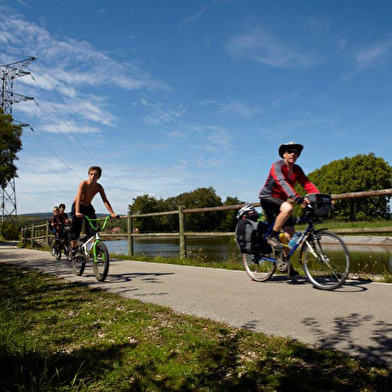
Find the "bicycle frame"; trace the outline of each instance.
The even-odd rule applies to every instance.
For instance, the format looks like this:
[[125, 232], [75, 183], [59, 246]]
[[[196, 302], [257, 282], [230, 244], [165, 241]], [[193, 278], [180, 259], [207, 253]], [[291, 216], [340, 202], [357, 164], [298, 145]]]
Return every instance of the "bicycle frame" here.
[[[305, 215], [303, 218], [299, 218], [296, 223], [303, 223], [307, 221], [308, 225], [305, 230], [298, 239], [297, 241], [291, 249], [289, 253], [286, 258], [288, 262], [289, 261], [291, 257], [309, 234], [310, 232], [314, 231], [314, 225], [312, 220], [311, 217]], [[277, 259], [275, 258], [264, 256], [262, 254], [260, 259], [271, 262], [276, 263]], [[265, 239], [271, 232], [274, 225], [274, 222], [272, 222], [268, 231], [264, 234], [263, 238]], [[311, 246], [308, 248], [313, 249]]]
[[96, 250], [98, 243], [102, 242], [99, 235], [99, 232], [105, 228], [109, 219], [110, 219], [110, 215], [104, 218], [104, 222], [101, 228], [95, 227], [92, 222], [97, 222], [103, 220], [98, 218], [96, 219], [92, 219], [86, 216], [85, 217], [87, 220], [91, 228], [95, 231], [96, 231], [95, 235], [90, 238], [81, 245], [81, 246], [85, 255], [87, 259], [92, 249], [94, 263], [95, 262], [97, 262], [97, 252]]

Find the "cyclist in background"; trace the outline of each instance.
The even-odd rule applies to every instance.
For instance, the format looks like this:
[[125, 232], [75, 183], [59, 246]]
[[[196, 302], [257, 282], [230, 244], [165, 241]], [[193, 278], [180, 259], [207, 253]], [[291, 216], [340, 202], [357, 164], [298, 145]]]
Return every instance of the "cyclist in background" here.
[[59, 244], [59, 238], [61, 230], [61, 226], [62, 226], [60, 218], [59, 207], [55, 206], [54, 208], [53, 206], [53, 214], [51, 218], [49, 220], [50, 228], [52, 232], [55, 236], [55, 243]]
[[59, 203], [59, 218], [64, 225], [69, 224], [70, 222], [68, 218], [68, 216], [65, 212], [66, 207], [65, 204], [61, 203], [60, 205]]
[[58, 219], [61, 223], [61, 227], [59, 235], [59, 250], [63, 249], [66, 244], [68, 245], [69, 241], [69, 232], [66, 230], [65, 225], [68, 225], [72, 222], [68, 219], [68, 215], [65, 212], [66, 207], [65, 204], [61, 203], [60, 205], [59, 203], [59, 212]]
[[[276, 250], [282, 250], [283, 246], [279, 239], [279, 235], [281, 228], [284, 232], [288, 242], [295, 235], [294, 221], [292, 217], [293, 209], [293, 205], [286, 200], [290, 199], [304, 208], [309, 204], [309, 200], [299, 195], [294, 189], [297, 182], [305, 189], [307, 193], [320, 193], [316, 186], [307, 178], [300, 166], [295, 164], [303, 149], [303, 145], [292, 142], [282, 144], [279, 148], [279, 154], [282, 159], [273, 163], [267, 179], [259, 194], [260, 202], [268, 221], [271, 223], [275, 220], [272, 232], [267, 238], [267, 242]], [[292, 276], [299, 274], [291, 267]]]
[[60, 207], [56, 206], [54, 207], [53, 208], [53, 214], [52, 216], [49, 220], [50, 227], [53, 234], [56, 235], [58, 234], [59, 229], [61, 225], [61, 222], [59, 216], [59, 208]]
[[85, 220], [85, 230], [88, 237], [94, 236], [94, 233], [84, 216], [86, 216], [92, 219], [96, 219], [95, 210], [91, 203], [92, 200], [97, 193], [100, 193], [103, 202], [113, 219], [117, 216], [114, 212], [107, 198], [103, 187], [97, 182], [101, 176], [102, 172], [101, 168], [97, 166], [93, 166], [89, 168], [88, 173], [89, 179], [80, 182], [74, 202], [72, 205], [71, 214], [72, 219], [71, 234], [71, 257], [76, 256], [76, 251], [77, 241], [80, 235], [81, 229], [83, 224], [83, 220]]

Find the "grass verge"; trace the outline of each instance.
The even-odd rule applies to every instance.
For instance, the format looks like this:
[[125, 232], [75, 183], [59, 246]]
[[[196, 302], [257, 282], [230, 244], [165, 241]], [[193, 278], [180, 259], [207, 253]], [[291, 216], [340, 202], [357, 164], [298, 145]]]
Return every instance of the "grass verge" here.
[[0, 283], [2, 290], [0, 309], [0, 390], [13, 391], [227, 391], [315, 391], [378, 391], [389, 390], [392, 381], [391, 369], [370, 365], [333, 350], [315, 349], [307, 345], [284, 338], [273, 338], [262, 334], [231, 328], [223, 324], [199, 318], [177, 314], [169, 309], [132, 300], [98, 290], [74, 284], [37, 272], [24, 270], [10, 265], [0, 264]]

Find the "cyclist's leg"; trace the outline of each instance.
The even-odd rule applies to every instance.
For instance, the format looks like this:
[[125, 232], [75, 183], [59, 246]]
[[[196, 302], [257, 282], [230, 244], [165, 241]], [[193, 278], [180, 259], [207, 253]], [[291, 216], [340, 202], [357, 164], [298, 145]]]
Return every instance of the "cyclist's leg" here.
[[[286, 239], [288, 243], [293, 236], [294, 236], [295, 232], [294, 221], [292, 217], [290, 217], [286, 222], [282, 229], [284, 231], [286, 238]], [[290, 263], [289, 276], [291, 277], [298, 276], [299, 274], [292, 266], [291, 261]], [[284, 256], [286, 257], [288, 256], [290, 252], [290, 248], [286, 247], [284, 250]]]
[[279, 214], [277, 215], [273, 229], [274, 231], [278, 232], [285, 226], [286, 222], [289, 218], [291, 218], [293, 210], [293, 205], [286, 201], [280, 205]]
[[282, 250], [283, 246], [280, 242], [279, 238], [279, 234], [281, 229], [286, 223], [290, 219], [292, 212], [292, 207], [290, 203], [284, 201], [274, 197], [269, 197], [265, 198], [261, 198], [260, 203], [266, 215], [269, 222], [272, 223], [275, 218], [274, 225], [272, 231], [267, 238], [267, 242], [277, 250]]
[[[86, 216], [91, 219], [96, 219], [96, 215], [94, 207], [91, 205], [87, 206], [81, 206], [81, 210], [84, 216]], [[85, 231], [88, 239], [95, 235], [95, 232], [91, 227], [87, 219], [84, 219], [85, 225]]]
[[70, 240], [71, 238], [70, 244], [72, 248], [72, 253], [76, 253], [77, 241], [80, 235], [81, 230], [83, 222], [83, 219], [77, 218], [75, 211], [75, 203], [73, 203], [72, 206], [71, 212], [72, 224], [70, 230]]

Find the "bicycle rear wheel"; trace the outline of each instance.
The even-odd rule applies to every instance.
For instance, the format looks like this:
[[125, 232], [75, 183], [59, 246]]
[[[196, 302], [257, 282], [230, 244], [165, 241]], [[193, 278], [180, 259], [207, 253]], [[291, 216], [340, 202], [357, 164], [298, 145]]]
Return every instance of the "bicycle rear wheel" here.
[[345, 281], [349, 273], [350, 261], [349, 253], [347, 247], [342, 239], [333, 233], [326, 231], [319, 231], [321, 232], [311, 234], [306, 240], [301, 250], [300, 258], [303, 264], [307, 278], [316, 288], [324, 290], [333, 290], [341, 286]]
[[[266, 281], [270, 279], [274, 273], [276, 269], [276, 263], [272, 261], [263, 260], [262, 256], [254, 254], [247, 254], [243, 253], [243, 262], [245, 270], [251, 279], [255, 281], [262, 282]], [[272, 254], [271, 257], [275, 257]]]
[[105, 244], [101, 242], [96, 245], [97, 259], [93, 261], [93, 268], [94, 274], [97, 280], [99, 281], [103, 281], [106, 279], [109, 269], [109, 253], [107, 248]]

